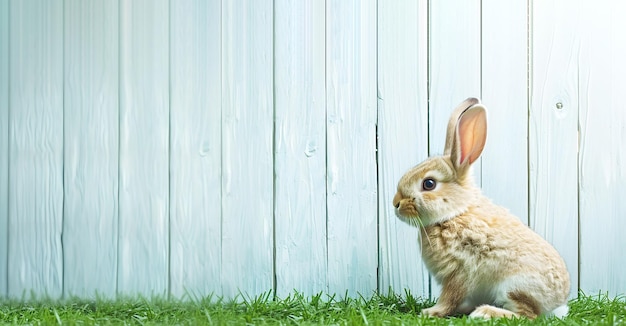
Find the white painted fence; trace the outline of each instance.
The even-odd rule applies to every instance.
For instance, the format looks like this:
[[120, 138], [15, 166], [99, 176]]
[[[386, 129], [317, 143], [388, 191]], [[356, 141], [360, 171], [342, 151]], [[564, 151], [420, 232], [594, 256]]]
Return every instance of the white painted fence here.
[[299, 0], [212, 1], [196, 0], [0, 0], [0, 297], [46, 296], [184, 295], [253, 295], [273, 289], [282, 297], [294, 290], [309, 294], [321, 291], [350, 295], [408, 288], [413, 294], [437, 296], [438, 291], [420, 262], [416, 231], [394, 218], [391, 202], [399, 176], [428, 155], [441, 153], [447, 118], [452, 108], [467, 96], [480, 96], [489, 109], [489, 137], [485, 153], [474, 171], [486, 194], [519, 216], [556, 246], [565, 258], [572, 277], [572, 291], [626, 293], [626, 238], [622, 234], [626, 227], [626, 111], [619, 96], [626, 94], [626, 4], [610, 0], [483, 1]]

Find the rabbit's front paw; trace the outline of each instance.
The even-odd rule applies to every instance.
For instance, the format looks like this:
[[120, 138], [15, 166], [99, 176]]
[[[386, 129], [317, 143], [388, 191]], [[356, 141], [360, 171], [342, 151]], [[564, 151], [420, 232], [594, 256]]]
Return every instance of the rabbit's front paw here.
[[421, 314], [424, 315], [431, 317], [444, 317], [448, 316], [450, 312], [448, 308], [441, 305], [436, 305], [430, 308], [422, 309]]
[[508, 310], [488, 305], [483, 305], [476, 308], [469, 316], [473, 318], [483, 318], [487, 319], [492, 318], [500, 318], [505, 317], [510, 318], [518, 315]]

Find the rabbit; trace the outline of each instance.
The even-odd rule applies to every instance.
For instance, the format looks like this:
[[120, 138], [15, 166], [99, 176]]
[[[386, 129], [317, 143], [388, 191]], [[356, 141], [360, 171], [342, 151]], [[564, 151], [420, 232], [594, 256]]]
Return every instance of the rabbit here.
[[505, 317], [525, 317], [533, 319], [540, 315], [563, 317], [568, 313], [567, 303], [570, 286], [569, 275], [564, 261], [554, 247], [505, 209], [493, 203], [474, 185], [470, 167], [480, 157], [486, 141], [487, 128], [486, 109], [477, 98], [468, 98], [454, 110], [448, 124], [444, 155], [435, 157], [430, 157], [404, 174], [399, 181], [393, 203], [397, 217], [408, 224], [419, 228], [419, 240], [423, 260], [430, 273], [442, 287], [441, 294], [435, 306], [421, 310], [424, 315], [441, 317], [468, 313], [470, 317], [494, 318]]

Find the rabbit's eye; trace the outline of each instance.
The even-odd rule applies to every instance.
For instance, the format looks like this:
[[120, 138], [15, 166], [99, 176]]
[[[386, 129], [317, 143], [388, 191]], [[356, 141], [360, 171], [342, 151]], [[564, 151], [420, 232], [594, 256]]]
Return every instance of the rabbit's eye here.
[[436, 182], [435, 180], [431, 178], [426, 178], [428, 179], [423, 180], [422, 187], [423, 190], [428, 191], [434, 190], [436, 186]]

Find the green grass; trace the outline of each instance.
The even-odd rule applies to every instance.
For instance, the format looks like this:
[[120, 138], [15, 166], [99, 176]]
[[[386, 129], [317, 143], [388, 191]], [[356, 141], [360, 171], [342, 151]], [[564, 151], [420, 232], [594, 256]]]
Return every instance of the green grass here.
[[87, 325], [127, 324], [131, 325], [188, 324], [244, 325], [248, 324], [315, 325], [319, 324], [332, 325], [531, 325], [611, 325], [626, 324], [626, 302], [623, 297], [611, 298], [605, 294], [590, 296], [580, 294], [580, 298], [570, 302], [570, 314], [563, 320], [540, 317], [533, 321], [521, 319], [505, 320], [481, 320], [464, 317], [441, 319], [423, 317], [417, 314], [422, 308], [432, 305], [430, 301], [416, 298], [408, 292], [401, 296], [393, 294], [383, 295], [375, 294], [370, 297], [362, 297], [355, 299], [320, 294], [308, 297], [296, 293], [285, 298], [274, 298], [271, 294], [267, 293], [258, 297], [227, 301], [212, 297], [186, 302], [158, 299], [97, 300], [93, 301], [70, 300], [63, 302], [44, 301], [36, 303], [0, 302], [0, 324], [11, 324], [52, 325], [58, 324]]

